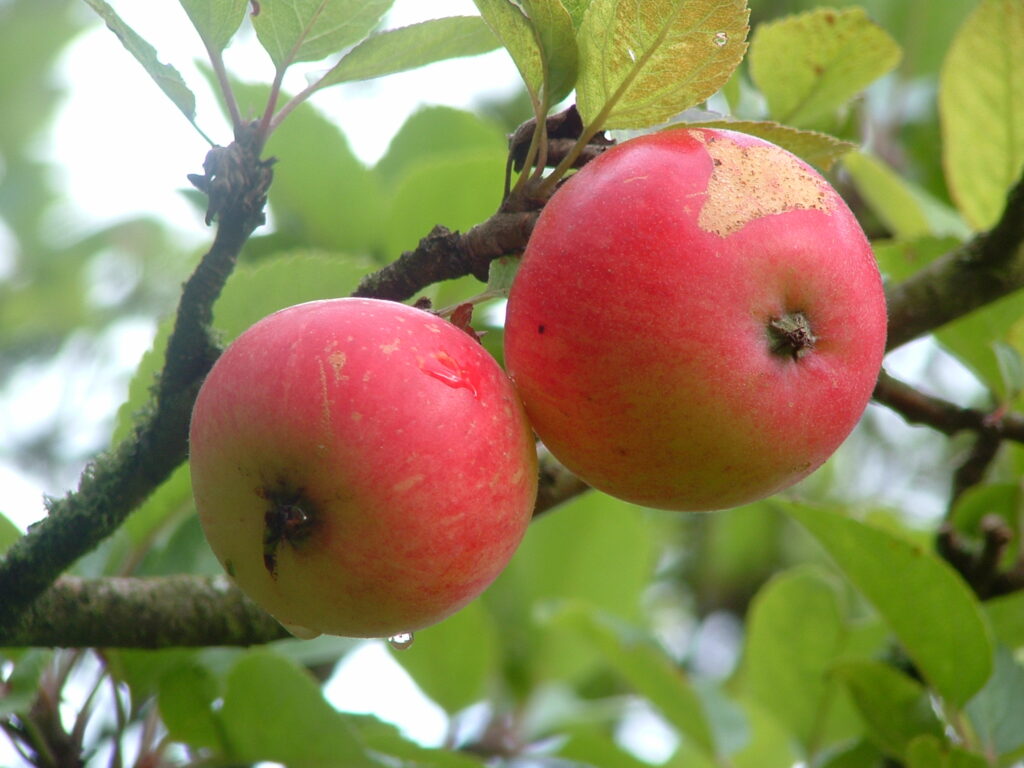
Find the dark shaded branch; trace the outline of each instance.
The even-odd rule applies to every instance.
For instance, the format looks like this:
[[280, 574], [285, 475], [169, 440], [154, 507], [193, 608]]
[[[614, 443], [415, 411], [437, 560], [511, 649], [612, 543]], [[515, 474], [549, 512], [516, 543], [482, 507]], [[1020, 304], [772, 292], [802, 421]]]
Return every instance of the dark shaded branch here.
[[525, 248], [539, 211], [508, 213], [500, 212], [463, 234], [438, 225], [421, 240], [415, 250], [405, 252], [394, 262], [364, 278], [353, 295], [401, 301], [407, 300], [428, 286], [441, 281], [472, 275], [483, 282], [487, 281], [490, 262], [500, 256], [521, 251]]
[[928, 426], [947, 435], [952, 435], [962, 431], [971, 431], [990, 436], [996, 439], [1008, 439], [1018, 442], [1024, 442], [1024, 416], [1014, 413], [991, 413], [976, 409], [962, 407], [938, 397], [928, 395], [892, 377], [883, 370], [880, 374], [873, 395], [875, 400], [897, 412], [910, 423]]
[[204, 163], [206, 174], [189, 178], [209, 196], [208, 220], [216, 217], [219, 223], [213, 245], [184, 286], [175, 326], [167, 346], [165, 365], [147, 414], [141, 419], [133, 434], [113, 451], [97, 458], [83, 473], [78, 490], [48, 504], [49, 516], [34, 526], [0, 558], [0, 626], [12, 626], [20, 613], [75, 561], [116, 530], [130, 513], [186, 459], [188, 426], [192, 405], [201, 383], [219, 353], [209, 334], [212, 307], [235, 263], [241, 247], [263, 220], [262, 212], [271, 178], [269, 164], [258, 159], [260, 148], [251, 132], [246, 132], [228, 148], [213, 148]]
[[0, 624], [0, 646], [101, 647], [162, 648], [179, 646], [248, 645], [264, 643], [290, 636], [277, 622], [248, 599], [226, 576], [208, 577], [182, 575], [169, 577], [84, 579], [63, 576], [36, 600], [16, 627]]
[[992, 229], [976, 236], [962, 246], [939, 258], [911, 277], [887, 290], [889, 321], [888, 349], [896, 348], [976, 309], [1005, 296], [1024, 286], [1024, 176], [1010, 191], [1005, 209], [1000, 219]]

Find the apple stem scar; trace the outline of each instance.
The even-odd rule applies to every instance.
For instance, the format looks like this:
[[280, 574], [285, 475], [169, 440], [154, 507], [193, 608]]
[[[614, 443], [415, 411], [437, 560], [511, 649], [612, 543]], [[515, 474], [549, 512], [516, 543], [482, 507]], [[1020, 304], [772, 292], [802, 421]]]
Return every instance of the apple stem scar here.
[[813, 332], [809, 321], [803, 312], [793, 312], [770, 320], [767, 327], [772, 352], [777, 355], [791, 357], [795, 362], [813, 349], [817, 340]]

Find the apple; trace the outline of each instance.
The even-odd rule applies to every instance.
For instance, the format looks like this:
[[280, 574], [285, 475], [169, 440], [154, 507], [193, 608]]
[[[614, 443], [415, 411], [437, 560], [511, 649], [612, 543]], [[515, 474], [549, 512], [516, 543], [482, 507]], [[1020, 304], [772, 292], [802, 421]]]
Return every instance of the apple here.
[[651, 507], [694, 511], [732, 507], [773, 494], [812, 473], [842, 443], [865, 409], [880, 369], [886, 338], [886, 308], [879, 271], [863, 231], [837, 192], [806, 163], [774, 144], [735, 131], [682, 127], [635, 138], [605, 152], [564, 183], [541, 212], [509, 294], [504, 340], [506, 365], [538, 436], [556, 458], [590, 485], [620, 498]]
[[190, 425], [190, 463], [194, 497], [205, 535], [221, 564], [242, 590], [294, 633], [374, 637], [403, 635], [441, 620], [473, 599], [491, 583], [513, 554], [532, 516], [537, 482], [536, 443], [510, 380], [473, 336], [435, 315], [400, 303], [346, 297], [297, 305], [267, 316], [240, 335], [215, 363], [197, 396]]

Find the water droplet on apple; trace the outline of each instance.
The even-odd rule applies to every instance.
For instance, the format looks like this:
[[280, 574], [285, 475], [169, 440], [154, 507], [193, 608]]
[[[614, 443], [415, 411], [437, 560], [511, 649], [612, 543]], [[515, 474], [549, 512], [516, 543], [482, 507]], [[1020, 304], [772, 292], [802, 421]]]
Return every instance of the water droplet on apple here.
[[729, 40], [727, 32], [720, 31], [715, 34], [713, 41], [715, 45], [719, 47], [723, 47], [727, 44]]
[[399, 651], [408, 649], [414, 642], [414, 632], [402, 632], [388, 638], [387, 641], [392, 648]]

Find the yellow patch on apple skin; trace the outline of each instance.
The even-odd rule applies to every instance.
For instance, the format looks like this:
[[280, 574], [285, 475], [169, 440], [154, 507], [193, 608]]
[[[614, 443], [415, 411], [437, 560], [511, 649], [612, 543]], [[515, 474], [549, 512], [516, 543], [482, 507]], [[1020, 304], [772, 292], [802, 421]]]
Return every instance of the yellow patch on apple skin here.
[[425, 475], [419, 474], [415, 474], [407, 477], [392, 486], [392, 490], [397, 493], [403, 493], [423, 481]]
[[327, 356], [327, 360], [333, 371], [335, 381], [347, 380], [347, 376], [343, 376], [341, 372], [347, 361], [347, 356], [344, 352], [336, 351]]
[[830, 214], [836, 205], [824, 181], [802, 165], [789, 153], [774, 145], [741, 145], [727, 138], [708, 136], [698, 130], [693, 133], [705, 146], [715, 165], [706, 187], [706, 199], [698, 218], [698, 225], [702, 230], [726, 237], [738, 231], [751, 221], [770, 215], [798, 209], [814, 209]]
[[389, 344], [385, 344], [380, 346], [380, 350], [384, 355], [389, 355], [398, 349], [400, 345], [399, 339], [395, 339], [394, 341]]

